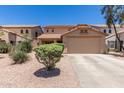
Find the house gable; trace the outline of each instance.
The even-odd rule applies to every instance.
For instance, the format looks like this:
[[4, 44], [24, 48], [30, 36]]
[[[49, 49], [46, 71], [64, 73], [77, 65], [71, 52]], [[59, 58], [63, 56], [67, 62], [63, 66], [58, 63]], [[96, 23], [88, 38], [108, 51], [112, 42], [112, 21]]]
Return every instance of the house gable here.
[[61, 36], [63, 37], [64, 36], [106, 36], [106, 34], [104, 34], [104, 33], [91, 28], [87, 28], [89, 27], [85, 28], [78, 28], [67, 33], [65, 33]]

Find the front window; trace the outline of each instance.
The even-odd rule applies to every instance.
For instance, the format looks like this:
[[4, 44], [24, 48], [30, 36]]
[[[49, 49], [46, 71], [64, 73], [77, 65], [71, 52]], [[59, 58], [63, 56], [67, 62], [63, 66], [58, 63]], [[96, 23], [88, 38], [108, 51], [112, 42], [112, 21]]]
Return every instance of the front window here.
[[80, 33], [88, 33], [88, 30], [80, 30]]
[[54, 32], [54, 29], [51, 31]]
[[38, 32], [35, 32], [35, 37], [38, 37]]
[[49, 30], [46, 31], [49, 32]]
[[104, 29], [104, 33], [106, 33], [106, 29]]
[[108, 41], [108, 44], [109, 48], [115, 48], [115, 41]]
[[109, 29], [109, 33], [111, 33], [111, 29]]
[[86, 33], [88, 33], [88, 30], [83, 31]]
[[21, 34], [23, 34], [23, 30], [21, 30]]
[[28, 34], [28, 30], [26, 28], [26, 34]]

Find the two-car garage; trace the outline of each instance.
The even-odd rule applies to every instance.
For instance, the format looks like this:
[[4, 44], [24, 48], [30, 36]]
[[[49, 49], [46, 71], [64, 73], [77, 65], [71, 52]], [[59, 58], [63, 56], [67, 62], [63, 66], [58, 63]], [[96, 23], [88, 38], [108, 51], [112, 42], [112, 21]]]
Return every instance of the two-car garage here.
[[[68, 53], [99, 53], [100, 51], [100, 38], [98, 37], [91, 37], [93, 38], [89, 37], [72, 37], [74, 38], [69, 38], [68, 41]], [[74, 45], [72, 44], [75, 43]]]
[[107, 36], [103, 33], [99, 31], [93, 30], [95, 29], [83, 28], [79, 28], [77, 29], [76, 29], [70, 32], [63, 34], [62, 39], [63, 37], [63, 44], [64, 42], [66, 49], [67, 47], [67, 53], [104, 53], [106, 49], [105, 46], [105, 36]]

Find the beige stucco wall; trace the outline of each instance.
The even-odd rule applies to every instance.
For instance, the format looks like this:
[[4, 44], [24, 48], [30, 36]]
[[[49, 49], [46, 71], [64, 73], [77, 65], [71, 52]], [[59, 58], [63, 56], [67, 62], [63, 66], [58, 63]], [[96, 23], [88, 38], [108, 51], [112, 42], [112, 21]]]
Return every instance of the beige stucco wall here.
[[115, 41], [116, 39], [116, 37], [115, 36], [111, 36], [113, 37], [106, 38], [105, 43], [106, 41], [106, 45], [108, 48], [108, 42], [111, 41]]
[[120, 39], [124, 41], [124, 33], [121, 33], [120, 35]]
[[[108, 45], [108, 41], [116, 41], [116, 36], [114, 35], [108, 38], [106, 38], [106, 45]], [[118, 34], [119, 37], [122, 42], [123, 40], [123, 47], [124, 45], [124, 33], [120, 33], [122, 34]], [[120, 48], [119, 41], [117, 45], [118, 47], [119, 48]]]
[[21, 34], [21, 31], [22, 29], [25, 34], [27, 29], [29, 32], [30, 35], [31, 33], [31, 28], [27, 28], [19, 27], [21, 28], [15, 27], [4, 27], [4, 29], [6, 29], [18, 34]]
[[[36, 39], [35, 34], [36, 34], [36, 31], [38, 33], [38, 36], [42, 34], [42, 30], [41, 27], [38, 26], [37, 27], [3, 27], [2, 29], [5, 29], [14, 33], [15, 33], [15, 34], [12, 34], [12, 33], [8, 33], [4, 31], [5, 32], [5, 35], [1, 37], [3, 38], [8, 44], [10, 41], [15, 41], [17, 45], [20, 41], [23, 41], [25, 39], [22, 37], [21, 36], [25, 36], [26, 35], [26, 30], [28, 30], [28, 33], [27, 36], [28, 38], [33, 40]], [[21, 34], [21, 30], [23, 30], [23, 34]], [[15, 34], [18, 34], [18, 35], [15, 35]], [[20, 35], [20, 36], [19, 36]], [[35, 43], [35, 42], [34, 43]]]
[[32, 39], [36, 39], [35, 34], [37, 31], [39, 37], [42, 33], [41, 28], [37, 27], [36, 28], [32, 28], [31, 31], [31, 35]]
[[123, 42], [123, 46], [124, 48], [124, 33], [120, 34], [120, 40], [122, 40]]
[[[105, 39], [105, 35], [102, 34], [94, 31], [90, 29], [86, 29], [88, 30], [88, 33], [80, 33], [80, 30], [74, 31], [64, 36], [63, 37], [63, 42], [65, 46], [65, 49], [67, 49], [67, 53], [104, 53], [106, 50]], [[68, 50], [70, 49], [75, 49], [73, 50]]]
[[[69, 28], [44, 28], [44, 33], [55, 34], [62, 34], [66, 32], [69, 32]], [[51, 31], [54, 29], [54, 32]], [[46, 31], [49, 30], [48, 32]]]
[[17, 39], [15, 34], [9, 33], [8, 36], [9, 34], [8, 38], [9, 36], [9, 41], [13, 41], [16, 42], [16, 38]]
[[2, 30], [0, 30], [0, 32], [3, 32], [5, 34], [1, 36], [0, 37], [1, 39], [6, 41], [6, 43], [10, 43], [10, 41], [12, 41], [16, 42], [16, 35], [12, 33]]
[[[39, 36], [42, 32], [42, 31], [41, 27], [37, 26], [39, 27], [3, 27], [3, 28], [11, 31], [17, 34], [21, 35], [27, 34], [26, 33], [26, 30], [28, 30], [28, 35], [30, 38], [34, 38], [35, 34], [35, 32], [38, 32]], [[23, 34], [21, 32], [21, 30], [23, 30]]]

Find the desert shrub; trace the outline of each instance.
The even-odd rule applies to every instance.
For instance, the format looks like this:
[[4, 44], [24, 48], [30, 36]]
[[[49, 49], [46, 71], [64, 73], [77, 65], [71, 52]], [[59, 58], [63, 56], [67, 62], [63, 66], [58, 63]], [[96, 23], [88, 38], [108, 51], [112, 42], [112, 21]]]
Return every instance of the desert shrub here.
[[11, 46], [10, 50], [9, 51], [9, 56], [12, 56], [14, 52], [18, 50], [16, 47], [17, 46]]
[[17, 50], [19, 51], [14, 51], [11, 55], [12, 59], [14, 60], [14, 64], [18, 64], [23, 63], [28, 59], [27, 53], [23, 52], [25, 51], [21, 51]]
[[109, 51], [115, 51], [115, 48], [108, 48]]
[[109, 51], [114, 52], [120, 52], [119, 49], [111, 48], [109, 48]]
[[27, 40], [23, 41], [17, 45], [17, 49], [21, 51], [23, 51], [27, 53], [31, 52], [32, 50], [32, 46], [31, 41]]
[[120, 52], [120, 50], [119, 49], [115, 49], [115, 52]]
[[0, 53], [8, 53], [9, 52], [9, 48], [10, 48], [9, 44], [8, 44], [4, 42], [0, 42]]
[[55, 68], [57, 62], [59, 62], [62, 56], [63, 51], [64, 49], [64, 45], [62, 44], [55, 43], [51, 44], [47, 44], [41, 45], [34, 49], [34, 50], [36, 53], [36, 57], [41, 64], [42, 62], [43, 66], [44, 64], [45, 66], [48, 71], [54, 68]]

